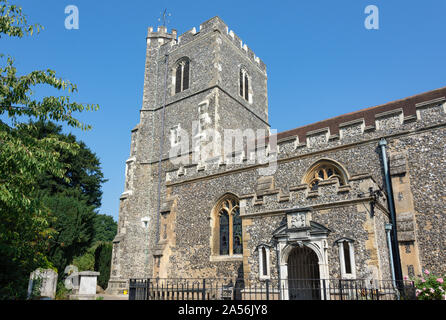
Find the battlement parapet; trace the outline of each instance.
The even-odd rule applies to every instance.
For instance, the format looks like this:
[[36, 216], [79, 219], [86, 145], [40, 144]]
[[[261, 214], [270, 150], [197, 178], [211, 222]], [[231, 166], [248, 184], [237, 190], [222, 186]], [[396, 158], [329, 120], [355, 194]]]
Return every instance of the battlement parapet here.
[[339, 205], [352, 204], [365, 201], [377, 201], [382, 207], [386, 207], [386, 199], [383, 192], [379, 198], [372, 196], [371, 192], [375, 192], [379, 187], [370, 174], [359, 174], [351, 177], [345, 185], [341, 185], [339, 180], [335, 178], [319, 183], [317, 190], [311, 190], [308, 184], [303, 184], [292, 186], [287, 189], [271, 188], [265, 192], [248, 194], [240, 196], [241, 204], [241, 216], [259, 215], [278, 212], [289, 209], [291, 207], [322, 207], [327, 204], [334, 205]]
[[171, 34], [167, 33], [167, 28], [163, 26], [158, 27], [157, 33], [153, 31], [153, 27], [149, 27], [149, 31], [147, 37], [148, 41], [153, 41], [154, 38], [157, 38], [164, 51], [168, 51], [173, 50], [185, 45], [199, 37], [214, 31], [218, 32], [236, 46], [240, 51], [243, 54], [254, 64], [258, 66], [262, 71], [266, 73], [266, 66], [262, 60], [254, 54], [254, 52], [245, 44], [242, 41], [232, 30], [230, 32], [227, 25], [222, 21], [220, 17], [216, 16], [200, 24], [199, 31], [194, 27], [177, 37], [177, 31], [173, 28]]
[[316, 150], [329, 148], [395, 134], [407, 131], [411, 131], [437, 124], [446, 122], [446, 87], [436, 92], [445, 95], [441, 97], [416, 103], [406, 101], [404, 107], [389, 108], [381, 112], [379, 107], [367, 109], [367, 112], [359, 111], [358, 112], [330, 119], [313, 124], [277, 134], [277, 141], [279, 152], [279, 158], [284, 158], [290, 156], [312, 152]]
[[164, 26], [159, 26], [156, 31], [153, 30], [153, 26], [148, 28], [147, 39], [147, 44], [150, 46], [159, 46], [163, 45], [167, 43], [175, 42], [177, 37], [177, 30], [173, 29], [171, 33], [167, 33], [167, 28]]

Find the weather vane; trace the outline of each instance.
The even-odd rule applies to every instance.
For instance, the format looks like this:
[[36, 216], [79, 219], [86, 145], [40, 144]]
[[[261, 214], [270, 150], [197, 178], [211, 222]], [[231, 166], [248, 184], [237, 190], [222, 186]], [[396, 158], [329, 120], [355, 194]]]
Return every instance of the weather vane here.
[[162, 21], [164, 23], [161, 25], [166, 26], [170, 21], [167, 19], [172, 15], [169, 13], [167, 13], [167, 8], [161, 13], [160, 11], [160, 18], [158, 18], [159, 23], [160, 22]]

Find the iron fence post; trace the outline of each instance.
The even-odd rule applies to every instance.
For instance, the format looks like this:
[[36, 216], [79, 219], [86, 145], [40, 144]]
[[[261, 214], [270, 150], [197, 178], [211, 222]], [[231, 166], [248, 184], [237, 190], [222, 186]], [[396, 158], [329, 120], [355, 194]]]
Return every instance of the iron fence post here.
[[266, 300], [269, 300], [269, 279], [267, 279], [266, 282]]
[[323, 285], [323, 292], [324, 300], [327, 300], [326, 285], [325, 281], [327, 280], [323, 279], [322, 281]]
[[205, 295], [206, 291], [205, 284], [205, 279], [203, 279], [202, 295], [202, 300], [205, 300]]
[[343, 298], [342, 283], [342, 280], [339, 280], [339, 285], [340, 299], [342, 302]]
[[134, 288], [133, 287], [133, 281], [131, 278], [129, 281], [129, 300], [134, 300], [133, 293]]

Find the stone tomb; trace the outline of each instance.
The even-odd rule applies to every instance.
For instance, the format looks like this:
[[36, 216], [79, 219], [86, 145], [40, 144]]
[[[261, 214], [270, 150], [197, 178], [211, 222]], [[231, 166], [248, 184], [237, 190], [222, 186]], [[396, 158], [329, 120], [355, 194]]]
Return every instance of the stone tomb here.
[[72, 290], [74, 294], [70, 295], [70, 299], [86, 300], [95, 299], [97, 282], [97, 278], [100, 274], [99, 272], [89, 271], [84, 271], [82, 272], [78, 272], [71, 275], [73, 286]]

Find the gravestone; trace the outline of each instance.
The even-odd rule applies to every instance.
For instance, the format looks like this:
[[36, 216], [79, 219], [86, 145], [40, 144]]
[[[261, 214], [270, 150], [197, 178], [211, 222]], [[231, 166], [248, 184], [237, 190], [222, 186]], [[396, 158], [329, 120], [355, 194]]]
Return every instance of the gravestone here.
[[56, 291], [58, 275], [54, 270], [50, 269], [43, 269], [39, 268], [34, 271], [30, 274], [30, 278], [28, 286], [28, 299], [33, 298], [46, 299], [54, 299]]
[[79, 295], [96, 295], [97, 277], [98, 277], [100, 273], [99, 272], [89, 271], [85, 271], [83, 272], [79, 272], [80, 283], [79, 288]]
[[70, 297], [70, 299], [86, 300], [95, 299], [97, 283], [97, 278], [100, 274], [99, 272], [89, 271], [85, 271], [81, 272], [75, 272], [69, 276], [71, 280], [68, 284], [73, 284], [73, 293]]
[[76, 293], [79, 288], [79, 284], [78, 269], [75, 265], [69, 265], [65, 268], [64, 273], [68, 275], [67, 276], [64, 282], [66, 289], [71, 290]]

